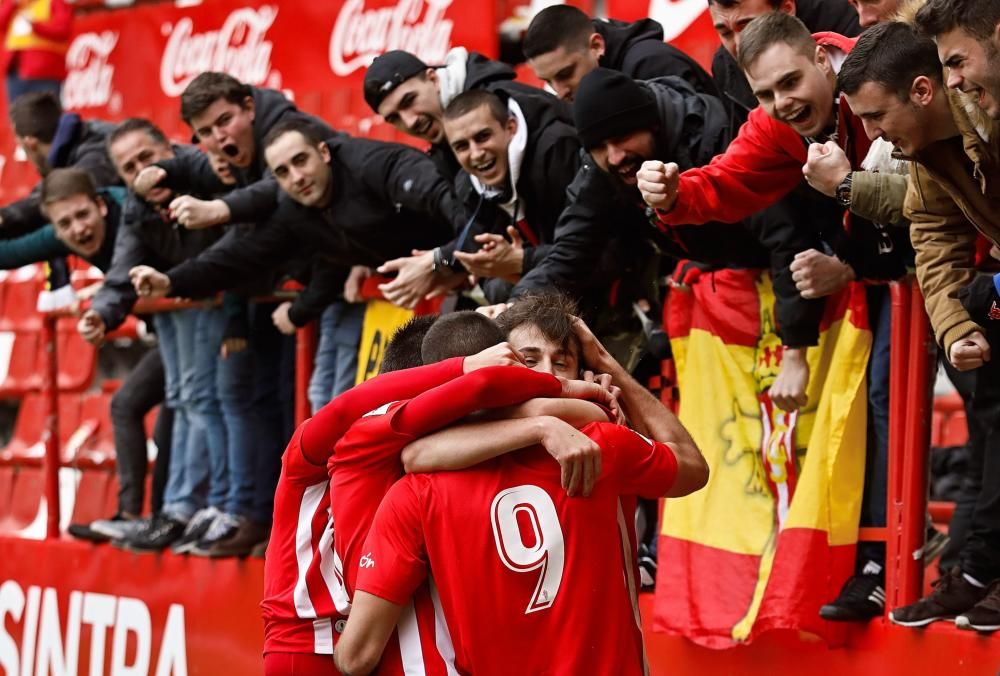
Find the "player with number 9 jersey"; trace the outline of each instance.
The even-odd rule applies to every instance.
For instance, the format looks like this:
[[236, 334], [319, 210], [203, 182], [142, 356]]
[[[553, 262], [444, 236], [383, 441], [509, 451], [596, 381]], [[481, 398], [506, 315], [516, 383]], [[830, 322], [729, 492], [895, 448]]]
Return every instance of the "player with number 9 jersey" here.
[[593, 423], [581, 429], [602, 448], [602, 472], [590, 498], [568, 497], [561, 487], [559, 467], [541, 448], [533, 447], [500, 457], [464, 471], [409, 475], [393, 486], [382, 503], [364, 547], [356, 588], [401, 606], [432, 572], [446, 619], [457, 648], [456, 667], [465, 674], [643, 674], [644, 662], [640, 622], [634, 594], [634, 549], [627, 536], [630, 514], [622, 510], [621, 496], [660, 497], [670, 489], [677, 475], [677, 459], [668, 444], [653, 442], [624, 427], [608, 423]]

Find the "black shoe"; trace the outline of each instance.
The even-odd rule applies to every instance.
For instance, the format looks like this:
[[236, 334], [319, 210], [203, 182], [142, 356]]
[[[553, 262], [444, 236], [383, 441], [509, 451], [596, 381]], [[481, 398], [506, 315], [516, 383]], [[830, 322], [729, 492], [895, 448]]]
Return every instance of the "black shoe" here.
[[989, 593], [972, 608], [964, 613], [956, 617], [955, 623], [958, 628], [975, 630], [986, 633], [990, 633], [1000, 630], [1000, 579], [992, 583]]
[[161, 551], [177, 540], [183, 535], [186, 525], [182, 522], [161, 514], [154, 517], [147, 527], [128, 539], [122, 540], [120, 546], [130, 551], [142, 553], [147, 552], [157, 552]]
[[91, 542], [97, 544], [107, 542], [110, 538], [91, 529], [90, 525], [82, 524], [70, 524], [68, 528], [68, 533], [75, 538]]
[[235, 535], [243, 521], [242, 517], [233, 514], [221, 513], [214, 520], [203, 536], [188, 552], [193, 555], [206, 557], [211, 556], [212, 549], [216, 544], [226, 541]]
[[877, 575], [863, 574], [853, 576], [846, 582], [839, 595], [834, 601], [821, 607], [819, 613], [822, 619], [832, 621], [867, 621], [882, 614], [885, 604], [885, 594], [881, 577]]
[[909, 605], [897, 608], [890, 612], [889, 617], [892, 622], [901, 626], [914, 627], [924, 626], [940, 619], [949, 619], [970, 610], [986, 596], [988, 589], [974, 585], [966, 580], [960, 568], [956, 567], [933, 583], [933, 589], [929, 595]]
[[171, 544], [171, 551], [175, 554], [186, 554], [191, 552], [201, 539], [205, 536], [220, 513], [215, 507], [208, 507], [197, 511], [188, 522], [181, 537]]

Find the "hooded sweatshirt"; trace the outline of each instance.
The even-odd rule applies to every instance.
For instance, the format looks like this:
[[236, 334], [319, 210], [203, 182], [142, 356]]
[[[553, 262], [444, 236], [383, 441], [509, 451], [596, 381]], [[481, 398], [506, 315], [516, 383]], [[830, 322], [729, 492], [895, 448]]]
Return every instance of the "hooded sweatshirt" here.
[[[77, 113], [64, 113], [60, 117], [47, 160], [50, 168], [79, 168], [90, 174], [98, 188], [123, 184], [107, 153], [106, 139], [114, 125], [100, 120], [82, 120]], [[39, 206], [41, 186], [41, 181], [33, 189], [29, 196], [0, 209], [0, 232], [3, 237], [14, 237], [32, 231], [47, 223], [47, 219], [42, 213]]]
[[[669, 212], [656, 212], [663, 227], [714, 221], [734, 223], [776, 203], [800, 184], [810, 139], [804, 139], [792, 127], [769, 116], [760, 107], [751, 112], [746, 123], [724, 153], [705, 166], [683, 172], [680, 177], [677, 201]], [[885, 228], [860, 218], [848, 218], [846, 227], [822, 233], [837, 255], [851, 266], [858, 278], [895, 279], [903, 275], [912, 260], [912, 251], [902, 230]], [[854, 167], [859, 169], [871, 146], [861, 122], [843, 101], [836, 107], [837, 141]], [[857, 40], [832, 33], [814, 34], [818, 44], [826, 48], [833, 64], [840, 64]]]
[[668, 76], [678, 77], [686, 81], [698, 92], [717, 95], [716, 87], [712, 79], [699, 64], [681, 50], [664, 42], [663, 28], [657, 21], [647, 18], [632, 23], [611, 19], [596, 19], [592, 21], [595, 32], [601, 35], [605, 43], [605, 51], [599, 60], [599, 66], [621, 72], [633, 79], [646, 80]]
[[[757, 235], [749, 230], [722, 223], [674, 228], [665, 233], [651, 226], [648, 213], [635, 188], [620, 186], [594, 163], [589, 154], [582, 152], [583, 164], [567, 191], [568, 205], [556, 224], [554, 243], [547, 256], [522, 278], [511, 293], [512, 298], [537, 290], [555, 287], [580, 298], [582, 310], [592, 315], [608, 315], [608, 308], [631, 316], [631, 303], [638, 298], [650, 296], [648, 272], [656, 269], [658, 254], [677, 259], [691, 259], [719, 267], [767, 268], [772, 257]], [[704, 165], [727, 146], [728, 120], [717, 98], [695, 92], [691, 86], [678, 78], [668, 77], [642, 83], [655, 99], [661, 122], [655, 133], [658, 157], [688, 167]], [[813, 315], [790, 310], [778, 316], [783, 328], [793, 326], [797, 317]], [[808, 344], [815, 329], [788, 335], [788, 344]], [[795, 302], [797, 291], [783, 293], [776, 283], [779, 302], [784, 297]], [[791, 237], [776, 237], [777, 242], [795, 244]]]
[[[507, 226], [512, 225], [518, 229], [525, 246], [522, 274], [526, 274], [546, 256], [553, 240], [556, 223], [566, 205], [566, 189], [573, 180], [580, 165], [580, 145], [574, 128], [552, 114], [554, 109], [541, 106], [525, 110], [512, 98], [508, 98], [508, 108], [518, 120], [518, 129], [508, 148], [509, 188], [501, 193], [484, 186], [463, 170], [456, 178], [456, 192], [468, 215], [470, 227], [465, 236], [442, 248], [443, 259], [452, 260], [454, 250], [476, 251], [479, 247], [473, 236], [487, 232], [505, 235]], [[483, 281], [483, 289], [487, 298], [494, 303], [505, 301], [512, 286], [501, 279]]]
[[[506, 64], [492, 60], [480, 54], [457, 47], [448, 52], [444, 64], [437, 69], [440, 102], [443, 110], [459, 92], [482, 89], [514, 98], [529, 117], [539, 108], [551, 110], [547, 113], [543, 111], [538, 113], [552, 115], [572, 126], [572, 114], [569, 105], [544, 91], [515, 81], [516, 73]], [[441, 173], [450, 180], [454, 180], [461, 168], [446, 140], [429, 147], [428, 154]]]

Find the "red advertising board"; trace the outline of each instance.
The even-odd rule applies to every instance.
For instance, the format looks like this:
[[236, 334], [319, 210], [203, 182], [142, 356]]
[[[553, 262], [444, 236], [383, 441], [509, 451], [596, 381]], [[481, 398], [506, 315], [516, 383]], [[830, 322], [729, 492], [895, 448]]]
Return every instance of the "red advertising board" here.
[[[151, 119], [172, 137], [184, 141], [190, 134], [178, 116], [178, 96], [191, 79], [204, 70], [223, 70], [251, 84], [285, 90], [303, 109], [326, 118], [334, 126], [349, 132], [383, 138], [396, 138], [394, 130], [379, 122], [364, 102], [360, 85], [366, 67], [376, 55], [395, 48], [414, 52], [430, 64], [441, 62], [449, 49], [459, 45], [494, 57], [499, 49], [494, 4], [471, 0], [332, 0], [324, 3], [305, 0], [216, 0], [185, 8], [166, 3], [121, 10], [96, 12], [77, 18], [74, 37], [67, 54], [69, 74], [64, 86], [64, 104], [85, 117], [118, 120], [135, 115]], [[9, 201], [38, 179], [25, 161], [14, 160], [14, 143], [6, 124], [0, 128], [0, 202]]]
[[712, 24], [706, 0], [607, 0], [606, 8], [608, 17], [629, 21], [648, 17], [653, 18], [663, 25], [666, 40], [691, 56], [710, 72], [712, 57], [720, 43]]

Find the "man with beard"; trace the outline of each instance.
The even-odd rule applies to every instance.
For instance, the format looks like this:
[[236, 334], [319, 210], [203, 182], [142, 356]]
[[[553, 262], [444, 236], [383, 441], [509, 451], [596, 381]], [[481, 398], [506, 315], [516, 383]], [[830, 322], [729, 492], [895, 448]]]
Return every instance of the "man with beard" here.
[[[554, 117], [528, 120], [515, 99], [483, 90], [471, 90], [458, 95], [444, 111], [444, 128], [449, 142], [463, 170], [456, 178], [456, 191], [469, 219], [469, 229], [457, 241], [461, 249], [452, 254], [463, 267], [477, 277], [488, 301], [497, 304], [506, 300], [513, 285], [545, 257], [553, 240], [555, 224], [566, 204], [566, 188], [574, 178], [580, 163], [580, 146], [573, 127]], [[443, 259], [445, 248], [439, 247], [433, 254]]]
[[594, 68], [601, 67], [619, 71], [634, 79], [650, 79], [658, 77], [675, 76], [685, 80], [698, 92], [717, 95], [716, 88], [708, 74], [689, 56], [675, 47], [664, 42], [663, 27], [653, 19], [647, 18], [631, 23], [610, 19], [592, 19], [576, 7], [560, 4], [545, 8], [532, 19], [523, 39], [523, 54], [537, 77], [545, 82], [561, 99], [572, 102], [580, 80]]
[[[717, 266], [768, 268], [772, 257], [789, 257], [811, 245], [810, 233], [792, 228], [783, 233], [760, 233], [772, 255], [749, 230], [717, 224], [706, 229], [681, 227], [672, 236], [650, 226], [636, 186], [636, 170], [646, 158], [672, 157], [691, 167], [702, 165], [728, 144], [725, 117], [718, 99], [694, 92], [684, 81], [670, 77], [638, 83], [615, 71], [597, 68], [582, 79], [573, 105], [578, 135], [587, 152], [583, 165], [568, 190], [569, 203], [556, 225], [554, 242], [547, 256], [516, 284], [510, 296], [515, 299], [529, 292], [554, 287], [581, 299], [581, 310], [623, 364], [634, 366], [634, 354], [623, 358], [638, 337], [631, 322], [633, 302], [643, 298], [656, 299], [659, 294], [650, 282], [658, 273], [658, 253], [674, 259], [690, 259]], [[813, 344], [818, 336], [818, 314], [800, 299], [784, 263], [785, 272], [775, 266], [777, 293], [782, 300], [779, 314], [785, 338], [796, 346]], [[685, 120], [684, 127], [670, 123], [674, 120]]]
[[[430, 144], [429, 154], [442, 173], [452, 180], [461, 168], [446, 140], [443, 125], [444, 108], [461, 92], [480, 89], [503, 93], [518, 104], [529, 124], [539, 127], [548, 119], [557, 119], [572, 125], [571, 113], [567, 105], [544, 91], [514, 81], [515, 72], [507, 66], [461, 48], [450, 50], [442, 66], [429, 66], [411, 53], [399, 50], [391, 51], [376, 58], [365, 74], [364, 85], [365, 99], [372, 109], [400, 131]], [[436, 267], [433, 252], [427, 251], [416, 255], [389, 261], [379, 268], [380, 273], [396, 273], [395, 279], [379, 287], [387, 300], [405, 307], [412, 307], [434, 288]], [[455, 269], [462, 269], [452, 255], [456, 242], [441, 248], [440, 262]]]

